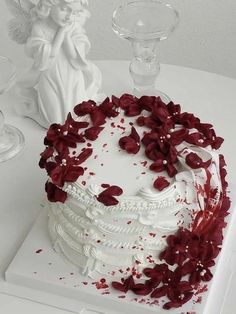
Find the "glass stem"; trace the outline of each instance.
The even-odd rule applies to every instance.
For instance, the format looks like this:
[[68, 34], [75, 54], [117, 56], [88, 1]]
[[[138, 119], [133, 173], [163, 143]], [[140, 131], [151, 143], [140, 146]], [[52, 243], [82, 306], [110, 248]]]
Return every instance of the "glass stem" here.
[[154, 89], [157, 77], [160, 71], [160, 64], [157, 55], [157, 49], [158, 39], [146, 40], [140, 40], [136, 39], [132, 41], [132, 45], [134, 57], [130, 64], [130, 73], [135, 85], [135, 89], [142, 91]]

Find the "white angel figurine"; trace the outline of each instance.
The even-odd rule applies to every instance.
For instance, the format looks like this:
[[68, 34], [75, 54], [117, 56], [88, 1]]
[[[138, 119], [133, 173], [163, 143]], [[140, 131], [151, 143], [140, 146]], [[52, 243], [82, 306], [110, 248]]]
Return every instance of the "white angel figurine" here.
[[33, 59], [33, 65], [31, 69], [19, 79], [16, 86], [18, 94], [22, 97], [22, 103], [19, 108], [18, 112], [22, 115], [27, 116], [35, 120], [41, 125], [46, 128], [53, 123], [62, 123], [65, 119], [68, 113], [73, 110], [74, 106], [82, 101], [91, 99], [97, 101], [102, 100], [103, 95], [98, 93], [101, 87], [102, 78], [100, 71], [95, 64], [87, 60], [86, 57], [90, 48], [90, 43], [83, 27], [86, 20], [90, 15], [86, 8], [87, 4], [87, 0], [37, 0], [33, 3], [26, 0], [6, 0], [7, 5], [16, 18], [9, 23], [9, 31], [11, 38], [18, 42], [25, 45], [26, 54]]

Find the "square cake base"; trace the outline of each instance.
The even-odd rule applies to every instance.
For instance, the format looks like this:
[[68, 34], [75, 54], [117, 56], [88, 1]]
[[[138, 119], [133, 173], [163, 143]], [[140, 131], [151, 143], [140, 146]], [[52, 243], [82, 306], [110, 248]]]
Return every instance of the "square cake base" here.
[[[165, 301], [158, 301], [147, 296], [137, 296], [131, 293], [124, 294], [111, 288], [102, 288], [93, 280], [79, 274], [77, 268], [66, 261], [53, 250], [50, 240], [47, 227], [47, 211], [43, 210], [5, 273], [6, 280], [0, 288], [1, 292], [31, 300], [80, 314], [129, 314], [132, 310], [136, 314], [147, 314], [151, 313], [162, 314], [172, 313], [185, 314], [214, 314], [218, 313], [229, 314], [222, 309], [228, 304], [225, 300], [225, 296], [230, 286], [232, 280], [235, 276], [234, 267], [236, 259], [236, 255], [233, 251], [234, 240], [236, 236], [236, 230], [232, 227], [236, 222], [236, 217], [235, 213], [230, 215], [224, 241], [224, 246], [213, 271], [214, 275], [213, 279], [207, 286], [204, 282], [200, 290], [205, 291], [204, 293], [198, 293], [186, 304], [181, 308], [167, 311], [162, 309], [162, 306]], [[233, 206], [231, 206], [231, 212], [233, 212]]]

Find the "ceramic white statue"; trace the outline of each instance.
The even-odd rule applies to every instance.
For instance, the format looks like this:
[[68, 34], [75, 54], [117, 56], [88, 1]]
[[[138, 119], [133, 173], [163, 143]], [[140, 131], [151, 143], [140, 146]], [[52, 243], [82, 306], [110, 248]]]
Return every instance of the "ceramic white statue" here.
[[21, 102], [18, 107], [18, 112], [22, 115], [35, 119], [40, 125], [47, 128], [51, 123], [62, 123], [70, 110], [71, 112], [75, 105], [85, 100], [91, 99], [97, 101], [101, 100], [105, 96], [99, 93], [101, 86], [102, 79], [100, 71], [97, 66], [86, 58], [90, 48], [90, 43], [84, 29], [84, 24], [90, 14], [86, 8], [88, 0], [6, 0], [7, 5], [15, 17], [9, 24], [9, 33], [11, 38], [20, 44], [25, 44], [25, 51], [27, 55], [33, 59], [33, 63], [32, 68], [19, 79], [16, 85], [17, 92], [20, 96]]

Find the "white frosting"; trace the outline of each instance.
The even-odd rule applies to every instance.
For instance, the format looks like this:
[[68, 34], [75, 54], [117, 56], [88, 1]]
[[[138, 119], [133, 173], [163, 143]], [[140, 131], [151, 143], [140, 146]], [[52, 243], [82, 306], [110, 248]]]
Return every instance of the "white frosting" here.
[[[93, 155], [82, 165], [88, 168], [84, 176], [78, 179], [76, 183], [64, 185], [63, 189], [69, 195], [65, 203], [49, 203], [49, 229], [54, 248], [79, 268], [80, 272], [94, 278], [101, 274], [114, 277], [122, 277], [121, 273], [128, 273], [127, 269], [134, 267], [139, 271], [146, 267], [159, 262], [158, 255], [166, 247], [166, 237], [170, 234], [174, 234], [180, 226], [189, 227], [192, 221], [192, 215], [203, 208], [203, 196], [196, 191], [197, 186], [203, 186], [206, 182], [206, 172], [202, 169], [193, 170], [186, 165], [185, 158], [188, 153], [195, 152], [204, 160], [213, 159], [209, 169], [212, 175], [211, 186], [218, 188], [218, 195], [221, 191], [221, 185], [219, 175], [219, 155], [210, 149], [197, 148], [182, 143], [178, 148], [179, 154], [179, 172], [168, 187], [161, 192], [153, 188], [153, 182], [158, 176], [167, 174], [157, 174], [149, 170], [150, 160], [147, 165], [143, 163], [146, 159], [142, 150], [136, 155], [130, 155], [120, 149], [118, 145], [119, 138], [130, 133], [129, 119], [125, 120], [121, 127], [125, 127], [125, 134], [121, 135], [124, 129], [111, 127], [110, 122], [106, 125], [99, 139], [92, 143], [93, 149]], [[115, 206], [107, 206], [97, 201], [96, 196], [105, 189], [100, 185], [104, 183], [120, 186], [125, 193], [118, 197], [119, 203]], [[121, 120], [120, 116], [113, 120], [117, 126]], [[81, 183], [86, 180], [85, 186]], [[82, 146], [77, 149], [80, 151]]]

